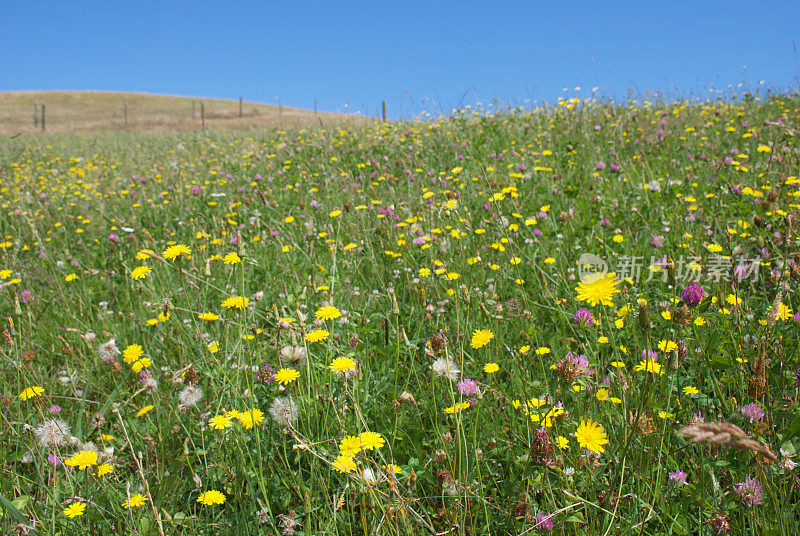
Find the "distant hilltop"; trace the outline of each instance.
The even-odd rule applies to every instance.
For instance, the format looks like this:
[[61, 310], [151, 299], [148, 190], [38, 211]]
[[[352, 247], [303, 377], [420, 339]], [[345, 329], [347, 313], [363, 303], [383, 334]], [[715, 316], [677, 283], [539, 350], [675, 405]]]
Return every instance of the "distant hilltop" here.
[[143, 131], [163, 131], [192, 130], [206, 128], [215, 130], [234, 129], [259, 129], [317, 127], [326, 127], [334, 125], [368, 123], [370, 119], [359, 116], [322, 112], [237, 100], [99, 91], [14, 91], [0, 93], [0, 134], [12, 135], [45, 131], [52, 133], [118, 131], [122, 130]]

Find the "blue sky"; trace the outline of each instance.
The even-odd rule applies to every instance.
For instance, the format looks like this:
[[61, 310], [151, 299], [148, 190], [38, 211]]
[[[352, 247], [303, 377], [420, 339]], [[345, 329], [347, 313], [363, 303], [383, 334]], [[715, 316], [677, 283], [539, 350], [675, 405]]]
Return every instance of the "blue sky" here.
[[386, 100], [391, 117], [407, 117], [423, 111], [446, 112], [458, 104], [499, 102], [510, 106], [575, 94], [575, 85], [586, 95], [596, 86], [598, 96], [617, 99], [649, 90], [663, 91], [670, 95], [707, 95], [709, 86], [727, 91], [728, 84], [779, 88], [798, 87], [800, 32], [800, 1], [707, 1], [501, 2], [440, 1], [368, 2], [330, 1], [324, 2], [150, 1], [0, 1], [0, 90], [49, 89], [87, 89], [147, 92], [209, 97], [236, 98], [313, 109], [315, 98], [321, 110], [358, 112], [377, 115], [381, 100]]

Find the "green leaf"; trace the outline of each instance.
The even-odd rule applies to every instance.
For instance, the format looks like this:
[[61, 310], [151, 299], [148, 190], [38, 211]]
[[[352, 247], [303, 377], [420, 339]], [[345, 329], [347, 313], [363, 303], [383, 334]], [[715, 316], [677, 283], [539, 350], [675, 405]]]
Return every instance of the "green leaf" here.
[[[17, 507], [15, 507], [13, 503], [9, 501], [0, 493], [0, 503], [3, 507], [14, 519], [18, 523], [24, 524], [26, 527], [28, 524], [28, 520], [26, 516], [21, 513]], [[40, 535], [40, 533], [34, 529], [31, 529], [27, 534]]]

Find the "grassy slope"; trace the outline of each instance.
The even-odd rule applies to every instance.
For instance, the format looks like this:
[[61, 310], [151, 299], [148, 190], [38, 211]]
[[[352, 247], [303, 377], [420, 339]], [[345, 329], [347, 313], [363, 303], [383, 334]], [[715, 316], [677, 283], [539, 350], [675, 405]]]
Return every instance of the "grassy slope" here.
[[[144, 94], [88, 91], [17, 91], [13, 92], [0, 92], [0, 134], [12, 135], [37, 131], [34, 125], [34, 103], [46, 103], [46, 127], [48, 132], [91, 132], [123, 129], [153, 131], [178, 130], [189, 130], [201, 128], [200, 101], [205, 105], [206, 128], [217, 129], [281, 128], [329, 125], [339, 123], [365, 123], [368, 119], [329, 113], [316, 113], [304, 109], [280, 107], [261, 103], [245, 102], [243, 108], [243, 117], [239, 118], [239, 101], [231, 100]], [[124, 121], [124, 103], [128, 106], [128, 126]]]

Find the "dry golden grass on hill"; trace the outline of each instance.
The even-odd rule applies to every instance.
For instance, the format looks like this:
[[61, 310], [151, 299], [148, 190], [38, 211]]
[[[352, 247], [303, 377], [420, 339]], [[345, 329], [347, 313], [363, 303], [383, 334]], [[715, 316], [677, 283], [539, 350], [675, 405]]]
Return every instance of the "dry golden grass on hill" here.
[[[148, 131], [192, 130], [202, 128], [201, 113], [201, 101], [205, 117], [205, 129], [248, 129], [329, 126], [340, 124], [354, 125], [370, 122], [370, 118], [340, 114], [321, 112], [250, 102], [243, 102], [241, 119], [239, 115], [239, 102], [235, 100], [200, 98], [145, 94], [89, 91], [16, 91], [12, 92], [0, 92], [0, 134], [12, 136], [17, 134], [41, 131], [41, 104], [45, 105], [46, 132], [56, 133], [71, 132], [90, 132], [124, 130]], [[127, 125], [124, 119], [127, 103]]]

